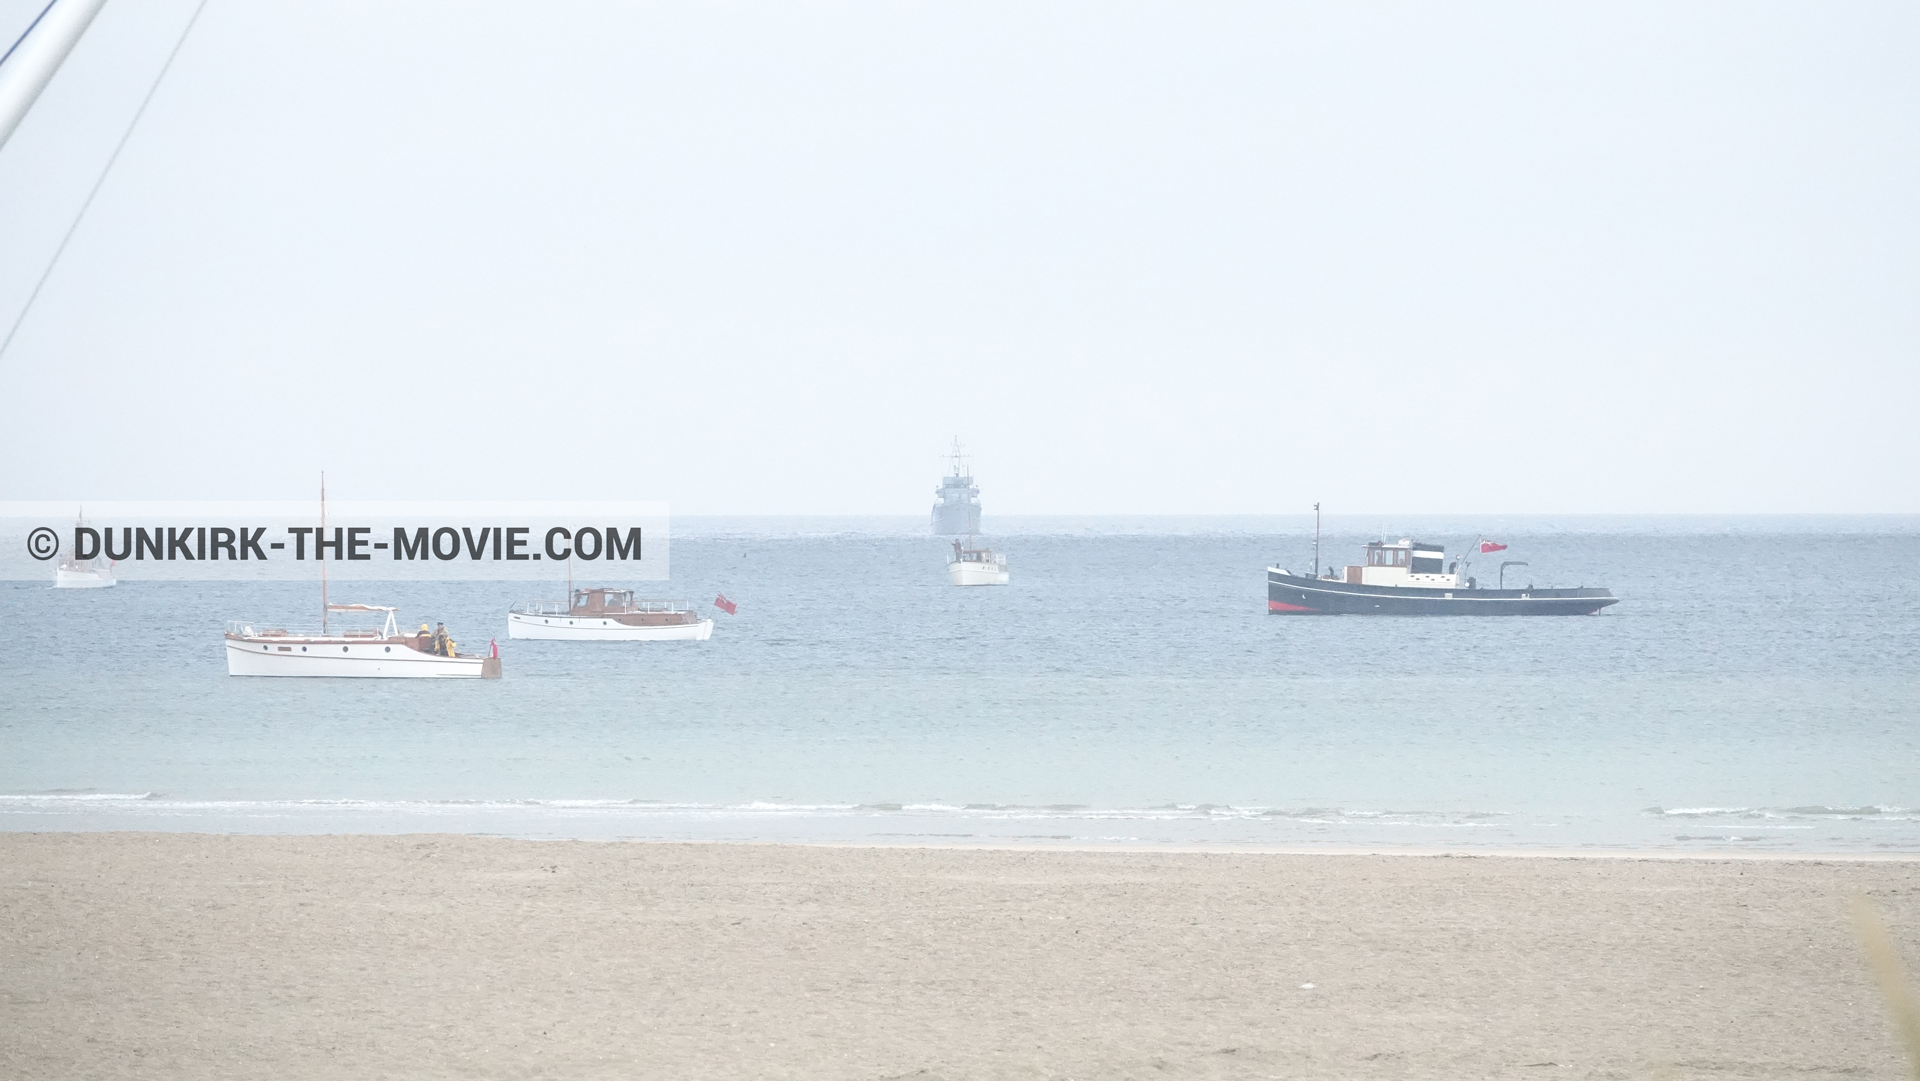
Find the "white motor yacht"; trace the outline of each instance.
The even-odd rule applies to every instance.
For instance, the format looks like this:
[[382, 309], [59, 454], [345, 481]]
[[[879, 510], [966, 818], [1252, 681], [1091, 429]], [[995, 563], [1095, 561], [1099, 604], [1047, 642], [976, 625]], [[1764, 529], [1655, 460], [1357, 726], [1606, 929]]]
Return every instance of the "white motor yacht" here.
[[635, 599], [633, 591], [607, 588], [571, 589], [570, 600], [550, 602], [536, 601], [515, 605], [508, 614], [509, 638], [576, 641], [705, 641], [712, 635], [713, 619], [701, 618], [691, 602]]
[[77, 560], [70, 556], [63, 556], [56, 567], [54, 588], [71, 589], [86, 589], [114, 587], [117, 583], [111, 562], [103, 558]]
[[973, 548], [968, 537], [968, 544], [958, 540], [953, 542], [954, 556], [948, 565], [950, 580], [956, 586], [1007, 585], [1010, 579], [1006, 556], [987, 548]]
[[[106, 588], [117, 584], [113, 569], [113, 561], [96, 552], [92, 558], [78, 559], [73, 551], [63, 554], [56, 565], [54, 588], [77, 589]], [[85, 526], [84, 512], [76, 520], [76, 527]]]

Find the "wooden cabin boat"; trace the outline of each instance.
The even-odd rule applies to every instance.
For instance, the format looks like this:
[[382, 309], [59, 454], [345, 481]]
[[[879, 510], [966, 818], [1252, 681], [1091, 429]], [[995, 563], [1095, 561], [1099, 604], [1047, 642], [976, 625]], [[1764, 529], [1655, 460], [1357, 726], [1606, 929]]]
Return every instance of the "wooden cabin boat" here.
[[513, 606], [508, 615], [509, 638], [569, 641], [705, 641], [712, 635], [713, 619], [701, 617], [691, 602], [636, 599], [632, 590], [605, 588], [572, 589], [569, 600], [556, 602], [532, 601]]

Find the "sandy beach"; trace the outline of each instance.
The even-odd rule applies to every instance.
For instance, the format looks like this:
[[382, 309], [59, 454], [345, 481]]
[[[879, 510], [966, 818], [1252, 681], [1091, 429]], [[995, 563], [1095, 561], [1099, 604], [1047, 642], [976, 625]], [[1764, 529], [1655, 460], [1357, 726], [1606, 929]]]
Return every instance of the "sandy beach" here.
[[1920, 958], [1920, 863], [1891, 861], [1579, 859], [523, 842], [471, 837], [293, 837], [72, 833], [0, 835], [0, 1075], [11, 1078], [506, 1077], [819, 1078], [1897, 1078], [1906, 1069], [1847, 922], [1846, 897], [1860, 891], [1879, 904], [1908, 956]]

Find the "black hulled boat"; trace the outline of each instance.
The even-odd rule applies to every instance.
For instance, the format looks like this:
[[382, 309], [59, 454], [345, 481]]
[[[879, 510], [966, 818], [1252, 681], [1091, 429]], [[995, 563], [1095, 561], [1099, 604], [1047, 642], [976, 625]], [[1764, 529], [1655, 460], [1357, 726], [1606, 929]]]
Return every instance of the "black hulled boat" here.
[[1367, 563], [1347, 566], [1341, 574], [1299, 576], [1277, 566], [1267, 568], [1269, 612], [1291, 614], [1466, 615], [1591, 615], [1618, 601], [1607, 588], [1483, 589], [1467, 572], [1462, 560], [1447, 566], [1443, 547], [1404, 539], [1397, 544], [1376, 542], [1366, 545]]

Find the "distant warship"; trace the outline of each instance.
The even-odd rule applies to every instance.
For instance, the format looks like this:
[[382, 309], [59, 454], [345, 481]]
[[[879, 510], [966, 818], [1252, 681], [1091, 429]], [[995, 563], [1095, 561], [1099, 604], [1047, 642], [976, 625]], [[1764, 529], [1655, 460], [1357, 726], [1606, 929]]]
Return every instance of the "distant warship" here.
[[937, 535], [970, 536], [979, 532], [981, 510], [979, 502], [979, 489], [974, 483], [969, 463], [956, 436], [950, 456], [953, 462], [952, 473], [944, 478], [935, 492], [937, 500], [932, 509], [932, 532]]

